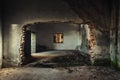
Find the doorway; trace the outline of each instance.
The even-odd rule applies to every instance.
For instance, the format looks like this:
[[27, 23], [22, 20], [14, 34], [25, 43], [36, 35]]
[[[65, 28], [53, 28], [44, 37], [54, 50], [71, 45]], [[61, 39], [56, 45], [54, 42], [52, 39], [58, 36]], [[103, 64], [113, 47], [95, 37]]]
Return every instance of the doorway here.
[[[81, 55], [81, 46], [83, 46], [82, 41], [83, 34], [81, 30], [82, 30], [82, 28], [80, 24], [70, 23], [36, 23], [38, 24], [34, 24], [27, 26], [23, 27], [24, 32], [25, 32], [22, 38], [25, 38], [23, 42], [24, 46], [24, 49], [20, 49], [24, 51], [20, 53], [22, 53], [23, 57], [22, 59], [21, 57], [21, 63], [22, 61], [23, 65], [29, 62], [25, 61], [27, 60], [34, 60], [32, 59], [39, 60], [40, 65], [41, 64], [50, 63], [60, 63], [65, 64], [69, 63], [70, 64], [75, 62], [75, 64], [83, 64], [82, 62], [89, 64], [90, 62], [88, 53], [83, 55], [84, 51]], [[59, 41], [58, 42], [55, 42], [55, 39]], [[60, 41], [56, 38], [62, 39]], [[58, 35], [56, 34], [60, 34], [60, 36]], [[86, 36], [85, 34], [84, 38]], [[56, 36], [58, 37], [55, 37]], [[84, 61], [81, 61], [82, 60]]]

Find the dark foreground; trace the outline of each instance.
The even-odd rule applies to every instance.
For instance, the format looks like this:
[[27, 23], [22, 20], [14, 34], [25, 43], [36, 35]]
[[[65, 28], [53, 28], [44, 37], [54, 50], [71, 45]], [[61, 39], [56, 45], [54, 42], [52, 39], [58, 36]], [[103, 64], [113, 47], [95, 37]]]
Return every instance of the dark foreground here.
[[5, 68], [0, 70], [0, 80], [120, 80], [120, 71], [118, 71], [114, 69], [109, 67], [93, 66], [78, 66], [76, 67], [71, 67], [59, 68], [61, 67], [57, 68], [39, 68], [31, 67], [15, 68]]

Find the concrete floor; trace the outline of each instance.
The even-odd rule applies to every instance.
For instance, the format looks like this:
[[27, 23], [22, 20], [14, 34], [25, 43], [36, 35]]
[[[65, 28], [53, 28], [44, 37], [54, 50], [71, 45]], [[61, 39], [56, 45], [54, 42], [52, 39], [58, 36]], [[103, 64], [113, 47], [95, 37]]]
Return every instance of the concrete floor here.
[[32, 58], [36, 60], [37, 61], [35, 61], [31, 63], [27, 64], [27, 66], [32, 67], [30, 66], [35, 67], [41, 67], [43, 64], [44, 68], [45, 66], [48, 67], [54, 66], [52, 67], [57, 66], [57, 67], [60, 66], [68, 66], [83, 65], [81, 66], [85, 65], [89, 65], [90, 63], [90, 56], [88, 54], [84, 54], [83, 56], [83, 52], [81, 52], [77, 50], [58, 50], [56, 51], [48, 51], [36, 53], [33, 53], [31, 54]]
[[63, 67], [55, 68], [40, 68], [30, 67], [14, 68], [4, 68], [0, 70], [0, 80], [120, 80], [120, 71], [115, 70], [115, 69], [108, 67], [92, 66], [78, 66], [76, 67], [71, 67], [61, 68]]

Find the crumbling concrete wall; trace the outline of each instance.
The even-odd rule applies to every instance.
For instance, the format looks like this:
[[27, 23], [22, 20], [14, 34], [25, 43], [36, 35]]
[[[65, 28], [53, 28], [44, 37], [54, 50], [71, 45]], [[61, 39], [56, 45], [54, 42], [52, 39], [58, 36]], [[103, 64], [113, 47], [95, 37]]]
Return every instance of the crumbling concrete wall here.
[[110, 42], [109, 34], [110, 36], [109, 31], [104, 31], [102, 32], [96, 29], [94, 29], [94, 33], [96, 41], [96, 43], [94, 51], [96, 53], [95, 57], [96, 55], [96, 59], [97, 57], [100, 58], [109, 58], [109, 51], [110, 49], [109, 48], [110, 44], [109, 46]]
[[8, 65], [13, 66], [17, 66], [19, 62], [19, 53], [21, 33], [21, 29], [23, 26], [24, 25], [36, 22], [41, 22], [58, 21], [62, 22], [67, 21], [72, 21], [81, 23], [82, 21], [70, 8], [68, 5], [60, 0], [16, 0], [18, 1], [14, 0], [11, 1], [7, 0], [7, 2], [5, 2], [4, 15], [4, 55], [3, 53], [4, 61], [4, 66]]
[[109, 48], [110, 44], [110, 36], [108, 35], [110, 35], [109, 31], [102, 31], [102, 32], [97, 29], [94, 29], [93, 32], [95, 36], [95, 42], [96, 40], [95, 45], [95, 49], [94, 47], [93, 52], [92, 54], [90, 51], [91, 57], [92, 55], [91, 60], [93, 60], [94, 64], [97, 65], [110, 65], [110, 52], [109, 54], [110, 46]]
[[117, 18], [118, 20], [118, 22], [117, 26], [118, 24], [117, 28], [118, 26], [117, 30], [118, 28], [117, 35], [118, 33], [117, 38], [118, 38], [117, 41], [118, 41], [117, 48], [118, 55], [117, 56], [117, 63], [120, 70], [120, 1], [118, 1], [118, 9], [117, 7], [118, 11], [117, 15], [118, 14]]
[[81, 30], [80, 34], [82, 35], [82, 39], [81, 37], [82, 41], [80, 48], [80, 52], [81, 51], [85, 53], [88, 54], [90, 49], [89, 48], [89, 25], [87, 24], [81, 24]]
[[4, 24], [4, 33], [3, 31], [4, 35], [4, 45], [3, 43], [4, 49], [3, 47], [4, 52], [3, 57], [4, 57], [3, 62], [3, 66], [7, 65], [5, 64], [10, 65], [14, 65], [12, 64], [17, 65], [19, 64], [17, 64], [19, 61], [19, 56], [17, 55], [19, 55], [18, 51], [19, 53], [19, 48], [20, 38], [19, 40], [20, 36], [20, 33], [19, 35], [20, 31], [20, 26], [17, 24], [13, 24], [7, 25], [9, 24]]
[[[120, 21], [119, 22], [118, 33], [118, 46], [117, 44], [118, 50], [117, 51], [119, 55], [117, 56], [118, 62], [117, 62], [120, 69]], [[120, 19], [120, 18], [119, 16], [119, 21]]]
[[119, 0], [115, 0], [117, 1], [113, 1], [112, 6], [111, 20], [110, 35], [110, 54], [112, 66], [113, 64], [115, 67], [120, 69], [120, 35], [119, 37], [120, 33], [120, 14], [119, 16], [120, 12], [120, 4], [119, 6], [120, 2]]
[[[98, 58], [96, 59], [104, 58], [108, 58], [109, 60], [109, 36], [110, 38], [109, 34], [110, 20], [111, 9], [110, 11], [111, 5], [111, 1], [113, 0], [98, 0], [100, 1], [96, 0], [98, 1], [93, 0], [95, 1], [89, 0], [74, 0], [68, 1], [70, 0], [65, 0], [71, 7], [84, 21], [89, 22], [95, 25], [93, 26], [95, 27], [93, 31], [94, 34], [96, 39], [96, 44], [94, 50], [90, 50], [90, 54], [92, 58]], [[86, 47], [82, 49], [85, 49], [83, 50], [87, 52], [87, 48], [89, 50], [86, 46], [83, 46]], [[86, 44], [85, 42], [84, 44], [86, 45]], [[92, 5], [95, 4], [97, 5]], [[100, 61], [103, 62], [105, 61]], [[86, 38], [85, 41], [86, 42]], [[88, 46], [89, 48], [89, 45]]]
[[111, 28], [110, 31], [110, 55], [111, 61], [113, 65], [116, 65], [117, 61], [116, 63], [116, 52], [117, 48], [116, 41], [116, 32], [115, 28]]
[[[19, 59], [20, 55], [19, 53], [21, 34], [21, 29], [24, 25], [29, 24], [31, 24], [35, 22], [43, 22], [56, 21], [61, 22], [72, 21], [78, 23], [82, 23], [83, 21], [78, 17], [80, 16], [83, 17], [85, 17], [85, 20], [88, 21], [91, 19], [92, 21], [92, 22], [99, 23], [99, 24], [98, 26], [106, 27], [106, 22], [104, 26], [103, 26], [104, 22], [108, 21], [109, 23], [109, 18], [107, 19], [102, 20], [104, 17], [105, 16], [100, 15], [103, 17], [99, 18], [100, 16], [96, 13], [95, 18], [94, 16], [94, 10], [91, 10], [95, 8], [91, 8], [89, 11], [88, 8], [86, 6], [81, 9], [83, 7], [77, 7], [78, 12], [80, 11], [81, 13], [78, 13], [79, 15], [79, 16], [73, 11], [71, 9], [68, 5], [60, 0], [16, 0], [7, 0], [7, 2], [5, 2], [4, 15], [4, 52], [3, 56], [4, 58], [4, 66], [12, 65], [16, 66], [19, 64], [20, 58]], [[96, 45], [94, 51], [94, 53], [97, 55], [101, 55], [99, 56], [104, 57], [104, 55], [107, 55], [108, 57], [109, 49], [108, 44], [105, 44], [110, 42], [108, 41], [107, 41], [109, 37], [109, 32], [101, 32], [99, 28], [97, 30], [97, 26], [95, 25], [94, 33], [96, 38]], [[85, 44], [86, 49], [84, 47], [82, 48], [86, 50], [89, 46], [86, 46]], [[93, 13], [93, 15], [89, 15], [92, 11]], [[104, 28], [100, 29], [103, 30], [107, 30]], [[101, 10], [102, 12], [101, 7], [99, 10]], [[85, 13], [86, 11], [89, 13]], [[94, 18], [94, 20], [93, 21], [92, 19]], [[107, 11], [106, 8], [105, 11]], [[85, 12], [82, 11], [86, 10], [85, 11]], [[96, 17], [97, 16], [98, 16], [97, 19]], [[99, 11], [95, 11], [96, 12], [97, 12]], [[81, 15], [83, 12], [82, 16]], [[88, 17], [88, 20], [86, 20], [87, 19]], [[101, 23], [102, 21], [102, 24], [100, 24]], [[88, 2], [87, 4], [89, 4]], [[97, 10], [96, 8], [95, 10]], [[107, 36], [107, 40], [106, 38]], [[88, 43], [84, 43], [86, 44]], [[102, 8], [103, 9], [104, 7]], [[84, 13], [84, 16], [83, 15]]]
[[[0, 67], [2, 67], [2, 24], [1, 13], [0, 14]], [[1, 10], [0, 9], [0, 11], [1, 11]]]
[[109, 35], [110, 35], [109, 31], [102, 31], [102, 32], [95, 27], [94, 25], [88, 24], [82, 24], [81, 27], [82, 31], [81, 29], [82, 33], [81, 32], [82, 36], [82, 43], [80, 51], [81, 49], [81, 51], [89, 54], [90, 56], [91, 61], [94, 65], [94, 62], [98, 63], [95, 61], [100, 60], [103, 62], [102, 60], [106, 60], [104, 59], [109, 60], [110, 60], [110, 56], [109, 52], [110, 48], [109, 49], [110, 44], [110, 40]]

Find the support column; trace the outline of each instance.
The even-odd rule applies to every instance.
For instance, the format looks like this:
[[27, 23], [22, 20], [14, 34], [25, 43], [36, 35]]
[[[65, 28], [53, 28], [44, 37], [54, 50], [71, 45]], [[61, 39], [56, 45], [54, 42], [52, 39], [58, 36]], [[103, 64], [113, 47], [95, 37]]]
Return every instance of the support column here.
[[117, 31], [118, 29], [117, 34], [117, 51], [118, 53], [117, 58], [118, 62], [117, 60], [118, 67], [120, 70], [120, 0], [118, 0], [117, 5], [117, 10], [116, 8], [117, 12], [116, 16], [117, 15], [116, 17], [118, 18], [116, 19], [117, 21]]
[[24, 65], [25, 61], [25, 52], [24, 54], [25, 46], [25, 35], [27, 26], [23, 26], [22, 29], [22, 33], [20, 45], [20, 66], [23, 65]]
[[[2, 22], [0, 18], [0, 69], [2, 66], [2, 53], [3, 55], [2, 50], [3, 52], [2, 45]], [[1, 19], [1, 15], [0, 13], [0, 17]]]
[[[31, 32], [30, 32], [26, 29], [31, 25], [29, 24], [26, 25], [22, 27], [22, 32], [20, 44], [20, 51], [19, 49], [20, 57], [20, 61], [19, 66], [20, 66], [24, 65], [30, 61], [29, 59], [31, 59], [31, 54], [30, 56], [31, 52], [31, 43], [30, 42], [32, 41], [28, 42], [30, 41], [27, 42], [28, 37], [31, 41]], [[29, 36], [28, 34], [29, 32]]]
[[118, 49], [118, 42], [119, 44], [118, 36], [119, 38], [118, 32], [118, 28], [119, 24], [118, 26], [120, 20], [119, 19], [119, 0], [113, 0], [112, 5], [111, 11], [112, 9], [111, 14], [111, 20], [110, 33], [110, 56], [112, 64], [113, 65], [117, 67], [118, 67], [119, 63], [120, 63], [119, 56], [120, 55]]

